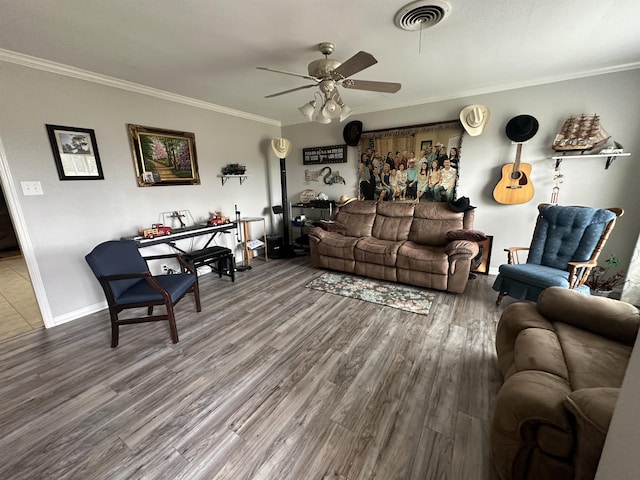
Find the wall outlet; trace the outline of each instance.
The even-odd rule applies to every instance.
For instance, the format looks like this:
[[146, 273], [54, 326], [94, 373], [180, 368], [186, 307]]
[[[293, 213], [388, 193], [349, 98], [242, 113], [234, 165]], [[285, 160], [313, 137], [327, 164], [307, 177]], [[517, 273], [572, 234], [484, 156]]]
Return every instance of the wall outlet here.
[[43, 191], [42, 189], [41, 182], [37, 181], [22, 181], [21, 184], [22, 190], [24, 195], [43, 195]]

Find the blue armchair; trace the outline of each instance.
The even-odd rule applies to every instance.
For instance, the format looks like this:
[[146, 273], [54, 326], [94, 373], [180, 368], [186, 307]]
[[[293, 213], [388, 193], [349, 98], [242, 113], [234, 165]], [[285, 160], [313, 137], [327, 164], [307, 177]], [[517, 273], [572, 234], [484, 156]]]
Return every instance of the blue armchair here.
[[[201, 312], [201, 307], [197, 274], [195, 268], [187, 263], [177, 254], [171, 254], [142, 257], [135, 241], [107, 241], [95, 247], [85, 258], [103, 288], [108, 304], [111, 321], [111, 347], [114, 348], [118, 345], [120, 325], [159, 321], [168, 321], [170, 329], [170, 337], [174, 344], [178, 342], [178, 336], [173, 306], [185, 295], [190, 292], [194, 294], [197, 312]], [[178, 274], [152, 276], [146, 261], [169, 258], [177, 259], [183, 269]], [[118, 315], [122, 310], [147, 306], [147, 316], [143, 317], [119, 319]], [[164, 315], [153, 315], [153, 307], [163, 305], [167, 308]]]
[[[515, 247], [504, 250], [508, 253], [508, 264], [504, 264], [499, 267], [499, 273], [493, 285], [493, 289], [499, 292], [496, 304], [500, 304], [505, 295], [522, 300], [536, 301], [540, 293], [547, 287], [556, 286], [572, 289], [588, 294], [590, 289], [584, 284], [592, 268], [596, 266], [598, 257], [615, 224], [617, 217], [623, 215], [623, 210], [619, 208], [601, 209], [587, 207], [540, 204], [538, 207], [539, 213], [530, 247]], [[518, 252], [529, 251], [526, 263], [519, 263]]]

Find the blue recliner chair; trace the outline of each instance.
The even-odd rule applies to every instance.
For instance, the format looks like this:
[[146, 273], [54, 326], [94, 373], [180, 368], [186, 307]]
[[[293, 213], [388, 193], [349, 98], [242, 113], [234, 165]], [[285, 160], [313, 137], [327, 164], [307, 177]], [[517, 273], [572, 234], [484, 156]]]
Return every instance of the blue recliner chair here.
[[[551, 286], [558, 286], [583, 292], [589, 295], [589, 288], [584, 284], [592, 268], [596, 266], [598, 257], [608, 237], [615, 225], [616, 218], [624, 213], [621, 208], [600, 209], [587, 207], [540, 204], [538, 207], [539, 213], [530, 247], [515, 247], [507, 249], [509, 263], [499, 266], [499, 273], [492, 288], [500, 293], [495, 303], [499, 305], [505, 295], [522, 300], [536, 301], [541, 291]], [[519, 263], [518, 255], [519, 251], [529, 251], [526, 263]]]
[[[184, 295], [190, 292], [194, 294], [197, 312], [201, 312], [201, 307], [197, 274], [195, 268], [187, 263], [178, 254], [170, 254], [142, 257], [135, 241], [107, 241], [96, 246], [85, 258], [103, 288], [110, 312], [112, 337], [111, 342], [112, 349], [118, 345], [119, 325], [168, 320], [170, 329], [170, 336], [174, 344], [178, 342], [178, 336], [174, 312], [174, 306]], [[177, 259], [181, 266], [181, 273], [153, 276], [148, 269], [147, 261], [168, 258]], [[134, 318], [118, 319], [118, 315], [122, 310], [147, 306], [147, 316]], [[164, 305], [167, 313], [161, 315], [153, 315], [153, 307]]]

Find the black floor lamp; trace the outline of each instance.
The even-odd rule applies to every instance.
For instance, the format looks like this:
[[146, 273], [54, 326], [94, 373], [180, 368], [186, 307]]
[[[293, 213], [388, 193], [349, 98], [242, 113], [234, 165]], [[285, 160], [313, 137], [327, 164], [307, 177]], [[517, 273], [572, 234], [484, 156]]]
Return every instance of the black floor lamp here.
[[273, 151], [280, 160], [280, 178], [281, 184], [282, 206], [283, 238], [283, 253], [285, 257], [291, 256], [293, 252], [290, 244], [289, 225], [290, 220], [289, 215], [288, 200], [286, 184], [286, 157], [290, 152], [292, 147], [290, 140], [283, 138], [276, 138], [272, 140], [271, 145]]

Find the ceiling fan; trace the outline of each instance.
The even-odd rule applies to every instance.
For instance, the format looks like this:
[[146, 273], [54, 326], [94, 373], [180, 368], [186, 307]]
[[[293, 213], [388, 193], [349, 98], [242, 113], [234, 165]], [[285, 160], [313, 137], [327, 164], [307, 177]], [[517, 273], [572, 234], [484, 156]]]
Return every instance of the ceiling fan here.
[[[263, 67], [257, 67], [257, 69], [294, 76], [309, 80], [313, 83], [265, 96], [266, 99], [313, 87], [318, 85], [320, 92], [314, 92], [314, 100], [299, 108], [302, 114], [310, 120], [314, 120], [320, 123], [329, 123], [335, 118], [339, 118], [341, 122], [350, 115], [351, 109], [345, 105], [340, 96], [337, 87], [341, 86], [345, 88], [390, 93], [395, 93], [400, 90], [401, 84], [397, 83], [360, 80], [354, 80], [349, 77], [377, 63], [376, 59], [369, 53], [360, 51], [344, 62], [328, 58], [335, 48], [334, 43], [324, 42], [318, 45], [320, 51], [326, 58], [313, 61], [308, 65], [308, 75], [301, 74]], [[317, 93], [323, 102], [315, 115], [317, 103], [315, 97]]]

